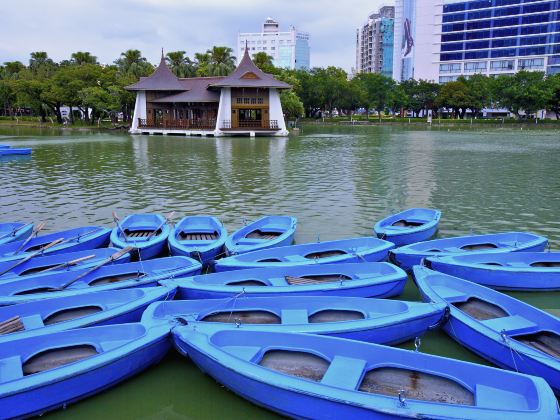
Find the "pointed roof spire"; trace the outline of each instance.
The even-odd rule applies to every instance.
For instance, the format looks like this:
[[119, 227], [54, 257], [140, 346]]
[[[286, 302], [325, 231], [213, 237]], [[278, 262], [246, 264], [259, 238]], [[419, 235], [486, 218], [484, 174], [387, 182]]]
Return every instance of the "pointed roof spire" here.
[[162, 47], [161, 59], [160, 63], [153, 73], [148, 77], [142, 78], [136, 83], [125, 88], [128, 90], [148, 90], [171, 91], [184, 91], [188, 90], [181, 84], [176, 76], [172, 72], [167, 65], [164, 54], [164, 51]]

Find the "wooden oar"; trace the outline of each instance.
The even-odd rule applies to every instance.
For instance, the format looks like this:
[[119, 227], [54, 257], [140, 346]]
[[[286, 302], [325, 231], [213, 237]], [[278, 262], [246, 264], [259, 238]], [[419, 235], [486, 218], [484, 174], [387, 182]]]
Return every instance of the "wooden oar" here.
[[112, 211], [114, 212], [112, 213], [114, 221], [121, 232], [123, 236], [123, 238], [125, 242], [128, 242], [128, 238], [127, 235], [124, 230], [120, 224], [120, 220], [116, 212]]
[[41, 270], [35, 272], [32, 274], [41, 274], [55, 270], [61, 269], [66, 267], [70, 267], [78, 264], [81, 262], [89, 260], [95, 257], [95, 254], [91, 254], [93, 255], [90, 255], [79, 258], [59, 264], [59, 265], [54, 266]]
[[75, 278], [65, 283], [61, 287], [55, 288], [50, 288], [50, 291], [62, 291], [71, 285], [105, 265], [114, 261], [126, 254], [132, 251], [135, 247], [127, 247], [113, 254], [108, 258], [85, 272], [79, 275]]
[[16, 254], [20, 252], [31, 239], [35, 236], [45, 227], [46, 223], [44, 222], [40, 222], [33, 230], [31, 234], [19, 247], [15, 252], [14, 254]]
[[15, 316], [7, 320], [0, 322], [0, 335], [7, 334], [15, 332], [24, 330], [25, 329], [22, 321], [20, 317], [19, 316]]
[[166, 216], [164, 221], [154, 230], [147, 235], [145, 239], [148, 240], [153, 236], [166, 224], [171, 222], [171, 219], [175, 213], [173, 210], [168, 216]]
[[24, 224], [16, 228], [12, 229], [12, 231], [1, 236], [0, 235], [0, 240], [10, 236], [15, 236], [16, 233], [20, 230], [30, 225], [32, 225], [32, 223], [27, 223], [29, 224]]
[[19, 260], [14, 264], [0, 273], [0, 277], [1, 276], [12, 270], [18, 266], [26, 262], [37, 255], [38, 255], [42, 253], [46, 250], [56, 245], [60, 244], [63, 240], [63, 238], [60, 238], [42, 247], [36, 251], [31, 253], [23, 259]]

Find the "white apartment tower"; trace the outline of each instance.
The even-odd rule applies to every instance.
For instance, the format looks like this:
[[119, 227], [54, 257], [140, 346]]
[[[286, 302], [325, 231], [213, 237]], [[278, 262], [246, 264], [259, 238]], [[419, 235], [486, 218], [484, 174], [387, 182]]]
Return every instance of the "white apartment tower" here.
[[367, 22], [357, 29], [356, 36], [356, 73], [380, 73], [390, 77], [392, 76], [393, 64], [393, 38], [395, 8], [392, 6], [385, 6], [380, 8], [378, 12], [372, 13], [368, 16]]
[[251, 56], [259, 52], [264, 52], [273, 57], [274, 66], [279, 67], [293, 69], [310, 69], [310, 48], [309, 43], [310, 35], [305, 32], [298, 31], [294, 26], [290, 26], [289, 31], [280, 31], [279, 23], [271, 18], [267, 18], [264, 23], [262, 28], [262, 32], [250, 33], [239, 33], [237, 43], [237, 56], [239, 60], [243, 55], [246, 45]]

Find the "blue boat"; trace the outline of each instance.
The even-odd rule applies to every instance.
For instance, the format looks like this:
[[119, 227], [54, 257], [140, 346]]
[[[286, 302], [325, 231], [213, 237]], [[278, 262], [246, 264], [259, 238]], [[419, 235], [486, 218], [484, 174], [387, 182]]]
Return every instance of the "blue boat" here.
[[145, 309], [154, 302], [173, 298], [176, 290], [165, 287], [152, 287], [94, 292], [86, 294], [39, 300], [15, 305], [0, 307], [0, 343], [11, 340], [40, 335], [76, 328], [136, 322], [140, 320]]
[[428, 268], [477, 283], [494, 289], [526, 291], [560, 291], [560, 252], [517, 252], [515, 253], [482, 253], [441, 257], [430, 257], [423, 262]]
[[8, 147], [10, 148], [0, 148], [0, 157], [2, 156], [15, 155], [27, 155], [31, 154], [32, 150], [31, 148], [14, 148]]
[[226, 253], [229, 255], [235, 255], [253, 251], [285, 246], [292, 244], [297, 224], [297, 218], [288, 216], [265, 216], [247, 225], [236, 231], [227, 238], [225, 243]]
[[14, 222], [12, 223], [0, 223], [0, 245], [6, 244], [11, 242], [20, 241], [27, 239], [31, 234], [33, 230], [33, 223], [26, 224], [24, 223]]
[[498, 366], [541, 377], [545, 379], [556, 393], [560, 394], [560, 319], [512, 297], [477, 284], [445, 274], [433, 271], [425, 267], [415, 266], [414, 277], [425, 302], [444, 302], [450, 307], [449, 320], [443, 327], [447, 334], [467, 348]]
[[391, 215], [381, 220], [375, 224], [374, 230], [378, 237], [392, 242], [397, 246], [401, 246], [428, 240], [435, 235], [442, 213], [438, 210], [423, 208], [412, 208], [396, 214]]
[[[120, 250], [116, 248], [96, 248], [98, 249], [71, 252], [62, 254], [46, 255], [39, 254], [33, 258], [27, 259], [28, 255], [24, 254], [0, 259], [0, 281], [15, 277], [50, 273], [56, 271], [63, 271], [74, 270], [92, 267], [109, 258]], [[127, 253], [111, 263], [122, 263], [130, 261], [130, 253]]]
[[398, 295], [403, 291], [407, 278], [406, 272], [388, 263], [346, 263], [342, 264], [316, 265], [239, 270], [230, 272], [217, 273], [171, 280], [172, 285], [178, 286], [178, 299], [212, 299], [234, 297], [240, 295], [244, 295], [256, 297], [285, 296], [338, 296], [361, 297], [390, 297]]
[[49, 411], [64, 407], [86, 397], [102, 391], [142, 371], [161, 360], [169, 349], [169, 327], [163, 326], [148, 329], [140, 323], [124, 324], [92, 327], [62, 331], [43, 336], [26, 337], [0, 344], [0, 410], [3, 418], [18, 418], [39, 415]]
[[254, 403], [291, 418], [312, 418], [349, 419], [371, 418], [380, 419], [409, 418], [452, 419], [552, 419], [558, 417], [557, 401], [552, 391], [545, 381], [539, 378], [480, 365], [381, 345], [318, 335], [245, 330], [233, 328], [215, 331], [211, 326], [197, 323], [172, 329], [172, 335], [175, 346], [182, 354], [187, 355], [200, 369], [237, 394]]
[[109, 242], [110, 229], [97, 226], [86, 226], [38, 236], [21, 241], [11, 242], [0, 246], [0, 258], [19, 256], [24, 253], [28, 254], [39, 251], [43, 248], [56, 241], [57, 243], [41, 252], [45, 254], [57, 254], [98, 248], [107, 246]]
[[297, 266], [324, 264], [362, 262], [373, 262], [386, 260], [389, 250], [394, 247], [393, 243], [372, 237], [362, 237], [358, 238], [294, 245], [250, 252], [221, 259], [217, 261], [214, 268], [216, 272], [252, 268], [292, 267]]
[[217, 218], [210, 216], [186, 216], [178, 222], [172, 230], [169, 236], [169, 247], [171, 255], [181, 255], [196, 259], [204, 264], [221, 256], [224, 251], [224, 245], [227, 238], [227, 231], [222, 224]]
[[0, 149], [10, 148], [10, 145], [0, 144]]
[[434, 240], [416, 243], [391, 250], [389, 257], [391, 261], [407, 271], [411, 270], [413, 266], [421, 263], [422, 259], [434, 256], [444, 256], [461, 254], [465, 253], [482, 252], [492, 253], [517, 252], [544, 251], [548, 243], [547, 238], [532, 233], [516, 232], [503, 233], [457, 237]]
[[349, 297], [323, 297], [307, 296], [291, 297], [242, 297], [234, 299], [187, 300], [179, 301], [157, 302], [149, 306], [142, 317], [142, 322], [149, 325], [155, 323], [168, 322], [171, 326], [179, 322], [190, 324], [194, 322], [209, 323], [219, 329], [230, 327], [251, 331], [295, 332], [326, 335], [381, 344], [395, 344], [421, 336], [430, 329], [434, 329], [444, 317], [445, 304], [431, 304], [383, 299], [372, 299]]
[[201, 270], [201, 265], [198, 261], [184, 257], [168, 257], [154, 260], [109, 265], [59, 273], [45, 274], [5, 280], [0, 282], [0, 306], [20, 303], [34, 300], [66, 296], [73, 296], [98, 291], [157, 286], [160, 280], [199, 274]]
[[120, 248], [125, 248], [131, 246], [137, 249], [140, 259], [148, 259], [153, 258], [159, 255], [166, 249], [167, 239], [171, 231], [169, 224], [169, 220], [158, 214], [132, 214], [128, 216], [113, 229], [110, 235], [111, 245]]

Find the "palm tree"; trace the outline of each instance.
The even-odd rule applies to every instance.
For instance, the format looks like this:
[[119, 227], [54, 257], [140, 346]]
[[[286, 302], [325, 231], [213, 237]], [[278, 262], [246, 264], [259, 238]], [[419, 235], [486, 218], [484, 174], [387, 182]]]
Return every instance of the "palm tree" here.
[[73, 53], [71, 56], [71, 63], [76, 65], [93, 64], [97, 64], [97, 57], [90, 54], [92, 53], [88, 52], [85, 52], [80, 51]]
[[195, 76], [196, 70], [195, 65], [190, 58], [185, 56], [185, 51], [176, 51], [167, 53], [166, 60], [170, 67], [172, 71], [176, 76], [182, 78]]
[[120, 54], [120, 58], [114, 61], [118, 68], [121, 74], [128, 74], [138, 78], [142, 76], [147, 76], [153, 72], [153, 66], [149, 63], [148, 63], [146, 58], [142, 56], [141, 52], [136, 49], [130, 49]]
[[214, 76], [226, 76], [230, 74], [236, 67], [235, 63], [236, 57], [232, 55], [233, 51], [231, 48], [222, 46], [214, 46], [211, 50], [206, 51], [209, 56], [209, 61], [208, 65], [209, 75]]
[[274, 58], [263, 51], [261, 51], [253, 55], [253, 61], [256, 66], [263, 71], [269, 73], [273, 71], [275, 67], [274, 68], [273, 60]]
[[37, 51], [30, 54], [31, 57], [29, 61], [29, 69], [36, 75], [40, 73], [46, 77], [50, 77], [57, 67], [53, 60], [49, 58], [47, 53], [42, 51]]
[[210, 64], [210, 54], [206, 53], [195, 53], [195, 63], [194, 63], [196, 70], [196, 75], [202, 77], [209, 76], [210, 74], [209, 68]]

